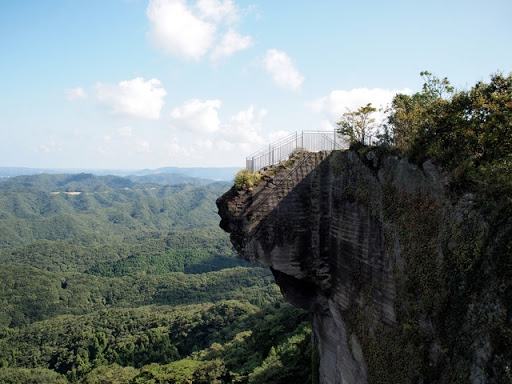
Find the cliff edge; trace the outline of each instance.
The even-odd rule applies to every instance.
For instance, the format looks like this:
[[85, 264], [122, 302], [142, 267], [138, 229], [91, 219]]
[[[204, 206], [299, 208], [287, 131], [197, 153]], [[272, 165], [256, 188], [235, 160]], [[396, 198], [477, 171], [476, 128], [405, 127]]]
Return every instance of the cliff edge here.
[[259, 183], [250, 190], [233, 188], [217, 200], [222, 228], [230, 233], [231, 240], [240, 257], [270, 268], [286, 300], [312, 313], [313, 344], [319, 356], [319, 382], [323, 384], [384, 383], [511, 383], [512, 325], [511, 313], [512, 221], [509, 217], [498, 222], [480, 207], [474, 195], [467, 193], [455, 197], [448, 190], [443, 172], [429, 161], [418, 166], [403, 158], [387, 154], [378, 149], [306, 153], [288, 164], [266, 169]]

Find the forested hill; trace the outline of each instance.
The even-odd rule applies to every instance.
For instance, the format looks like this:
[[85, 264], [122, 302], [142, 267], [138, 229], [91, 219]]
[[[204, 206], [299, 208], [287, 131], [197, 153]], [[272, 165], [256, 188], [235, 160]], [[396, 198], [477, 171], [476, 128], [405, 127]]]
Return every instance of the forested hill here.
[[[89, 174], [40, 174], [0, 180], [0, 383], [37, 383], [96, 382], [158, 382], [174, 377], [173, 382], [248, 382], [273, 382], [277, 373], [285, 380], [310, 374], [310, 333], [305, 314], [283, 303], [270, 272], [236, 259], [228, 237], [219, 227], [215, 201], [228, 187], [227, 183], [177, 178], [153, 175], [136, 177], [100, 176]], [[267, 359], [279, 365], [282, 359], [290, 360], [289, 368], [284, 371], [266, 368]], [[271, 335], [266, 342], [256, 345], [262, 334]]]
[[21, 176], [0, 182], [0, 248], [10, 247], [28, 244], [36, 240], [65, 240], [83, 244], [112, 242], [112, 238], [117, 238], [142, 231], [174, 231], [212, 227], [216, 227], [218, 221], [214, 202], [216, 198], [227, 186], [223, 183], [215, 183], [205, 187], [201, 187], [189, 184], [167, 185], [134, 182], [126, 178], [111, 176], [95, 176], [91, 174], [63, 175], [43, 175]]

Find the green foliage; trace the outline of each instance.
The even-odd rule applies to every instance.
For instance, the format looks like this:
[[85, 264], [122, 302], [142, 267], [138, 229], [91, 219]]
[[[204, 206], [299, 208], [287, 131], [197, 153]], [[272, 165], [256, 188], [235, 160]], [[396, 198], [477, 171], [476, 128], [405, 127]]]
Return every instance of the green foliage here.
[[195, 384], [218, 384], [227, 383], [228, 376], [224, 364], [220, 361], [216, 360], [212, 361], [201, 361], [189, 359], [185, 359], [166, 365], [152, 365], [144, 367], [139, 375], [133, 379], [133, 383], [163, 383], [186, 384], [194, 383]]
[[[234, 378], [246, 381], [254, 371], [253, 383], [258, 377], [283, 383], [295, 377], [307, 377], [310, 373], [311, 358], [310, 329], [306, 322], [307, 314], [286, 304], [267, 307], [261, 310], [249, 304], [236, 301], [222, 301], [214, 304], [208, 303], [178, 307], [162, 306], [143, 307], [136, 309], [120, 309], [100, 311], [81, 316], [64, 316], [33, 324], [14, 331], [0, 339], [0, 360], [4, 366], [35, 367], [48, 367], [57, 372], [66, 375], [71, 382], [82, 380], [87, 383], [104, 382], [110, 377], [131, 377], [137, 384], [161, 380], [189, 380], [207, 383], [211, 382], [228, 383]], [[271, 333], [270, 341], [261, 342], [263, 333]], [[286, 366], [279, 372], [274, 371], [275, 364]], [[123, 369], [130, 366], [139, 369]], [[276, 352], [273, 361], [272, 350]], [[188, 358], [180, 360], [179, 356]]]
[[202, 273], [245, 265], [251, 267], [249, 263], [229, 257], [218, 255], [213, 255], [203, 250], [187, 249], [180, 249], [178, 250], [172, 250], [163, 254], [159, 253], [155, 254], [141, 253], [136, 254], [115, 262], [102, 263], [95, 266], [86, 272], [108, 277], [119, 277], [135, 273], [144, 272], [149, 274], [158, 275], [172, 272], [195, 273]]
[[122, 367], [116, 364], [100, 366], [92, 370], [86, 377], [83, 384], [125, 384], [130, 382], [141, 372], [137, 369], [132, 367]]
[[405, 191], [399, 192], [389, 185], [384, 195], [384, 213], [387, 220], [395, 225], [403, 248], [401, 252], [405, 260], [407, 272], [404, 279], [398, 278], [401, 272], [397, 271], [397, 280], [400, 284], [399, 288], [401, 300], [411, 303], [406, 307], [402, 307], [398, 304], [400, 314], [407, 318], [417, 318], [421, 315], [429, 318], [438, 313], [446, 293], [441, 289], [443, 277], [439, 265], [435, 257], [439, 241], [438, 234], [440, 223], [440, 203], [426, 196], [410, 194]]
[[6, 366], [21, 366], [28, 367], [47, 366], [71, 378], [83, 376], [96, 366], [116, 363], [122, 366], [140, 367], [150, 363], [166, 364], [179, 358], [178, 348], [185, 357], [195, 349], [205, 348], [214, 340], [227, 341], [226, 336], [222, 336], [221, 331], [242, 317], [255, 312], [257, 308], [249, 304], [235, 301], [212, 303], [180, 307], [144, 307], [136, 309], [122, 309], [96, 312], [89, 315], [59, 317], [25, 327], [0, 340], [0, 359]]
[[219, 226], [215, 200], [225, 189], [225, 185], [213, 185], [205, 187], [189, 185], [168, 186], [131, 183], [127, 184], [121, 181], [111, 182], [107, 179], [95, 177], [88, 183], [89, 178], [77, 181], [70, 177], [61, 182], [62, 175], [46, 175], [43, 183], [38, 176], [13, 178], [0, 183], [0, 249], [30, 244], [37, 240], [66, 241], [86, 246], [101, 243], [105, 244], [122, 241], [123, 237], [134, 232], [157, 231], [177, 231]]
[[[448, 295], [443, 267], [437, 254], [439, 242], [439, 229], [441, 225], [441, 204], [434, 199], [421, 194], [399, 191], [391, 185], [385, 185], [383, 189], [383, 215], [388, 228], [386, 235], [390, 254], [393, 259], [393, 267], [396, 296], [394, 300], [397, 325], [392, 327], [371, 316], [367, 316], [364, 303], [353, 302], [347, 312], [346, 319], [349, 329], [357, 335], [357, 339], [362, 345], [368, 366], [369, 381], [373, 383], [394, 383], [437, 382], [441, 369], [433, 366], [429, 349], [436, 345], [430, 327], [425, 325], [431, 319], [438, 319], [445, 310]], [[361, 288], [366, 294], [365, 300], [373, 300], [373, 287], [369, 283]], [[398, 242], [400, 246], [399, 254], [394, 253]], [[349, 338], [349, 344], [353, 341]]]
[[287, 384], [297, 378], [304, 382], [311, 382], [311, 345], [310, 341], [311, 337], [311, 330], [308, 326], [304, 326], [291, 336], [284, 342], [278, 345], [277, 348], [272, 347], [262, 364], [253, 371], [249, 376], [248, 384]]
[[[236, 259], [227, 235], [219, 229], [215, 198], [226, 189], [226, 184], [169, 186], [137, 183], [121, 178], [83, 175], [42, 175], [14, 178], [0, 183], [0, 382], [70, 383], [247, 383], [252, 372], [262, 366], [273, 347], [280, 362], [290, 366], [278, 377], [308, 377], [310, 363], [310, 337], [305, 325], [307, 314], [282, 302], [281, 295], [269, 271]], [[263, 374], [271, 380], [271, 370], [262, 369]]]
[[426, 71], [420, 73], [424, 80], [422, 92], [418, 92], [412, 95], [398, 94], [395, 96], [392, 102], [388, 119], [389, 125], [394, 143], [397, 147], [406, 152], [410, 152], [413, 148], [417, 139], [422, 131], [427, 127], [432, 126], [433, 111], [449, 101], [447, 100], [454, 90], [451, 86], [447, 78], [440, 79]]
[[257, 172], [252, 173], [247, 170], [248, 169], [245, 169], [241, 170], [236, 174], [234, 184], [237, 189], [247, 188], [251, 189], [253, 186], [259, 182], [261, 175]]
[[16, 327], [64, 314], [73, 314], [80, 315], [103, 309], [119, 307], [135, 307], [154, 303], [168, 305], [195, 303], [223, 299], [252, 300], [261, 296], [264, 302], [273, 301], [280, 295], [269, 271], [259, 268], [231, 268], [209, 273], [188, 275], [181, 273], [157, 275], [138, 274], [117, 278], [98, 277], [79, 273], [66, 273], [44, 272], [25, 265], [9, 264], [0, 269], [0, 300], [3, 304], [0, 310], [0, 319], [4, 325]]
[[[269, 306], [237, 323], [237, 327], [232, 330], [231, 334], [236, 333], [231, 341], [223, 344], [215, 343], [211, 344], [209, 348], [199, 353], [196, 357], [202, 360], [221, 360], [230, 374], [228, 382], [238, 383], [257, 382], [290, 382], [297, 379], [310, 381], [311, 369], [311, 332], [307, 314], [303, 311], [292, 307], [287, 303], [279, 303]], [[246, 331], [239, 332], [243, 329], [251, 329]], [[281, 371], [278, 367], [284, 367]]]
[[354, 305], [349, 314], [350, 329], [355, 329], [367, 357], [370, 380], [376, 383], [399, 382], [440, 382], [442, 377], [454, 383], [468, 383], [474, 368], [476, 345], [492, 343], [492, 357], [481, 363], [489, 382], [506, 383], [506, 364], [511, 358], [512, 332], [508, 321], [512, 296], [512, 220], [512, 198], [510, 157], [512, 153], [512, 77], [495, 74], [489, 84], [479, 83], [469, 91], [456, 92], [450, 98], [445, 96], [452, 92], [446, 79], [427, 83], [422, 92], [411, 96], [397, 95], [394, 100], [394, 142], [419, 165], [428, 159], [441, 166], [449, 183], [452, 201], [430, 197], [423, 191], [404, 193], [387, 184], [383, 189], [383, 212], [387, 227], [388, 250], [393, 256], [396, 293], [395, 306], [398, 327], [389, 327], [367, 318], [361, 306]]
[[147, 366], [142, 369], [140, 374], [133, 379], [133, 382], [137, 384], [148, 383], [163, 383], [184, 384], [188, 384], [193, 382], [192, 380], [196, 371], [204, 363], [196, 360], [186, 359], [165, 365], [160, 365], [154, 364]]
[[[389, 119], [395, 144], [418, 162], [430, 158], [450, 173], [452, 186], [455, 191], [472, 190], [495, 202], [501, 200], [508, 205], [512, 199], [512, 73], [508, 77], [500, 73], [492, 74], [490, 83], [479, 82], [468, 91], [460, 91], [452, 94], [453, 90], [446, 78], [441, 80], [428, 73], [421, 74], [427, 76], [423, 91], [410, 96], [406, 95], [398, 95], [394, 98]], [[447, 100], [444, 95], [452, 95]]]
[[376, 108], [372, 107], [371, 102], [355, 111], [348, 111], [343, 114], [340, 121], [336, 123], [339, 127], [338, 132], [342, 135], [348, 136], [351, 144], [358, 143], [363, 144], [367, 144], [371, 138], [376, 132], [375, 119], [371, 118], [371, 115], [376, 112]]
[[40, 368], [34, 368], [30, 369], [26, 368], [0, 368], [0, 383], [5, 384], [19, 384], [23, 383], [38, 384], [67, 384], [68, 380], [63, 376], [50, 369]]
[[424, 83], [422, 89], [422, 93], [426, 98], [431, 100], [449, 98], [454, 91], [453, 85], [452, 87], [449, 81], [446, 77], [442, 79], [438, 78], [431, 73], [427, 71], [422, 71], [419, 75], [423, 77]]

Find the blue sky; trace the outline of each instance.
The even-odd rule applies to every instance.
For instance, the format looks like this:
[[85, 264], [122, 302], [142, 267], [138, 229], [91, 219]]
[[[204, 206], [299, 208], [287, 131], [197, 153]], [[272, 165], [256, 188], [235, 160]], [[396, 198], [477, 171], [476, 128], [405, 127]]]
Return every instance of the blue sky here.
[[464, 89], [500, 70], [508, 74], [512, 69], [511, 22], [512, 0], [464, 1], [339, 1], [132, 0], [5, 0], [0, 4], [0, 166], [63, 168], [155, 168], [169, 166], [243, 166], [248, 155], [285, 134], [300, 130], [333, 129], [335, 121], [349, 108], [354, 109], [369, 102], [383, 106], [398, 92], [411, 92], [421, 89], [420, 71], [427, 70], [440, 77], [447, 77], [456, 88]]

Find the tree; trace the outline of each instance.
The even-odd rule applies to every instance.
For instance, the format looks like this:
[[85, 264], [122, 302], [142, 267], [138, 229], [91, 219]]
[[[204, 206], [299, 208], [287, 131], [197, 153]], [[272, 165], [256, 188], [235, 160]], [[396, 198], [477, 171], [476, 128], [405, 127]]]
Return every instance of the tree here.
[[431, 73], [427, 71], [422, 71], [419, 75], [423, 77], [424, 83], [422, 89], [422, 93], [430, 99], [449, 99], [454, 91], [454, 87], [450, 85], [449, 81], [445, 76], [442, 80]]
[[92, 370], [86, 377], [83, 382], [86, 384], [102, 384], [106, 383], [113, 384], [121, 384], [130, 382], [131, 380], [139, 374], [139, 370], [135, 368], [131, 367], [122, 367], [118, 365], [114, 364], [112, 365], [108, 365], [100, 366]]
[[343, 135], [349, 136], [351, 143], [359, 143], [364, 144], [369, 143], [371, 138], [376, 132], [375, 119], [371, 118], [371, 115], [376, 112], [376, 108], [372, 107], [371, 103], [369, 103], [365, 106], [361, 107], [355, 111], [348, 110], [342, 115], [341, 120], [336, 123], [339, 127], [339, 133]]
[[424, 132], [429, 130], [433, 125], [432, 119], [435, 114], [434, 111], [441, 107], [442, 104], [446, 104], [451, 95], [454, 91], [447, 78], [441, 79], [426, 71], [420, 73], [424, 80], [422, 91], [412, 95], [398, 94], [393, 98], [389, 112], [388, 120], [388, 124], [390, 128], [393, 143], [400, 149], [407, 152], [413, 148], [413, 144], [417, 144], [418, 139]]

